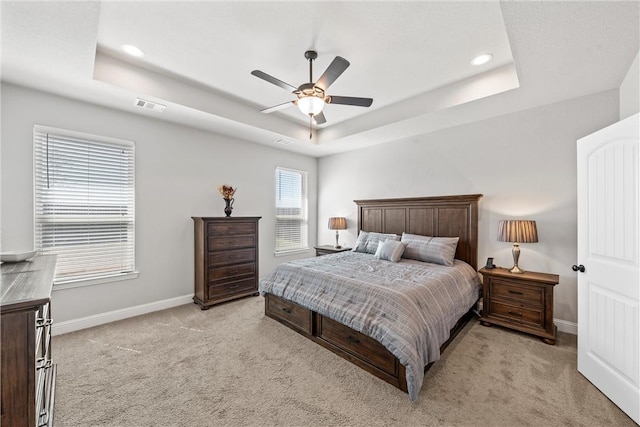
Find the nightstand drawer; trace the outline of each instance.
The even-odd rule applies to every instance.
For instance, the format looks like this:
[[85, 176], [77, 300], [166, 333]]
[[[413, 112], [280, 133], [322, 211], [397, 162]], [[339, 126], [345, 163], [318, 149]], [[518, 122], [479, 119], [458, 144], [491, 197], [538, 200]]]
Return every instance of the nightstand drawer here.
[[544, 329], [544, 311], [526, 308], [520, 306], [505, 304], [504, 303], [492, 300], [490, 308], [490, 314], [492, 317], [501, 318], [508, 321], [520, 324]]
[[540, 308], [544, 306], [544, 288], [540, 287], [523, 285], [498, 279], [493, 279], [491, 282], [491, 288], [490, 290], [492, 299], [511, 300], [525, 305], [532, 308]]

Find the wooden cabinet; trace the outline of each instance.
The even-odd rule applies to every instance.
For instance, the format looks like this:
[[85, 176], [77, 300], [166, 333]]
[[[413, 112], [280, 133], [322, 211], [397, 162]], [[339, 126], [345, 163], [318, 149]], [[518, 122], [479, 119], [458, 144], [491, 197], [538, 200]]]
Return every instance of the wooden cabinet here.
[[245, 296], [258, 294], [258, 222], [261, 217], [193, 217], [195, 242], [194, 301], [203, 309], [207, 309], [215, 304]]
[[486, 326], [495, 325], [506, 327], [539, 336], [546, 344], [556, 344], [557, 329], [553, 321], [553, 297], [554, 287], [559, 281], [559, 275], [533, 272], [527, 272], [520, 274], [514, 274], [503, 268], [488, 269], [484, 268], [479, 271], [483, 277], [483, 309], [481, 323]]
[[15, 263], [3, 263], [1, 267], [2, 275], [2, 295], [0, 299], [1, 327], [1, 388], [1, 425], [17, 427], [24, 426], [53, 426], [53, 413], [56, 367], [52, 360], [51, 349], [51, 330], [52, 324], [50, 299], [55, 269], [56, 255], [35, 257], [30, 261]]
[[345, 247], [337, 248], [331, 245], [324, 245], [320, 246], [316, 246], [314, 247], [316, 251], [316, 256], [326, 255], [329, 254], [342, 252], [346, 251], [350, 251], [352, 248]]

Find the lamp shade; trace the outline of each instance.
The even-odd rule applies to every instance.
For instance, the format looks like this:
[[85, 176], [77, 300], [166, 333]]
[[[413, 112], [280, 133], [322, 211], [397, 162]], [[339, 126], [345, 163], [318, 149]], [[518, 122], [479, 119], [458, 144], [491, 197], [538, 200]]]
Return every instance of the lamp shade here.
[[342, 217], [330, 217], [328, 221], [328, 228], [331, 230], [343, 230], [347, 229], [346, 222], [346, 218]]
[[538, 242], [536, 222], [532, 220], [499, 220], [498, 241], [502, 242], [525, 243], [534, 243]]

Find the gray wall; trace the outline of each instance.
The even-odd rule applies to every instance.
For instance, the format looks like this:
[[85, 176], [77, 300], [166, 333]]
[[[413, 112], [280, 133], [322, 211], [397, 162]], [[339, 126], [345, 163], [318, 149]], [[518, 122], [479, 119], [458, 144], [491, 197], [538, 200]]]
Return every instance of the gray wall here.
[[352, 245], [357, 235], [357, 219], [354, 199], [427, 196], [481, 193], [479, 220], [479, 264], [483, 264], [487, 257], [494, 257], [497, 265], [510, 267], [513, 263], [510, 244], [496, 241], [498, 220], [520, 218], [537, 220], [540, 243], [521, 245], [520, 267], [527, 270], [560, 274], [560, 283], [555, 290], [555, 318], [569, 322], [577, 322], [577, 302], [576, 277], [570, 266], [577, 261], [576, 140], [617, 121], [619, 112], [619, 99], [617, 89], [605, 92], [489, 119], [386, 144], [322, 158], [319, 162], [318, 244], [328, 244], [334, 241], [334, 233], [326, 229], [329, 216], [347, 216], [349, 229], [341, 232], [342, 244]]
[[[100, 107], [8, 84], [2, 84], [1, 201], [0, 213], [1, 245], [3, 250], [33, 249], [33, 125], [38, 124], [135, 141], [136, 155], [136, 263], [140, 273], [138, 279], [53, 291], [56, 322], [80, 318], [193, 294], [193, 228], [191, 216], [223, 216], [224, 203], [216, 187], [222, 183], [237, 186], [233, 216], [260, 216], [260, 271], [262, 275], [281, 262], [295, 257], [274, 257], [275, 216], [274, 175], [276, 165], [308, 171], [310, 196], [309, 245], [315, 245], [316, 216], [317, 162], [315, 158], [290, 153], [138, 115]], [[312, 256], [312, 250], [296, 257]]]
[[624, 119], [632, 115], [640, 112], [640, 51], [629, 69], [620, 87], [620, 120]]

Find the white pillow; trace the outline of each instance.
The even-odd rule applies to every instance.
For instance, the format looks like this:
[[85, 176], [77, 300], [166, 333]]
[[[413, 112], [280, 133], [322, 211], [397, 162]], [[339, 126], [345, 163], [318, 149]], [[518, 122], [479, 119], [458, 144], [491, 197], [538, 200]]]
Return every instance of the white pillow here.
[[372, 232], [360, 231], [358, 238], [352, 250], [352, 251], [357, 252], [375, 254], [379, 243], [388, 240], [400, 241], [400, 236], [393, 234], [387, 234]]
[[399, 241], [395, 240], [387, 240], [379, 244], [373, 258], [387, 260], [394, 262], [398, 262], [400, 260], [405, 249], [405, 245]]
[[459, 237], [433, 237], [417, 235], [413, 234], [403, 233], [401, 240], [406, 246], [402, 257], [412, 259], [439, 264], [447, 266], [453, 266], [454, 259]]

